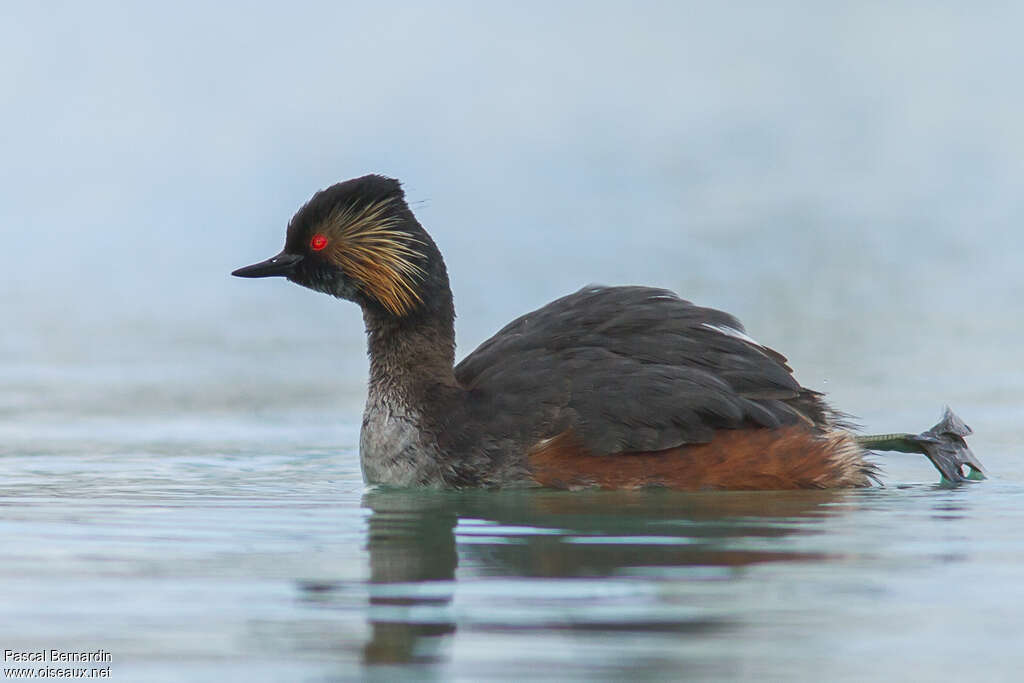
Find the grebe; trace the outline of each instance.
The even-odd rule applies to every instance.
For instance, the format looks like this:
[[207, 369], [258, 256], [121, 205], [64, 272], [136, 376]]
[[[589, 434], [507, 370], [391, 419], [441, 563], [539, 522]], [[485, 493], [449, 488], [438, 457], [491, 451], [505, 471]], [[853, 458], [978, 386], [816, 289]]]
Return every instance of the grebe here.
[[367, 484], [444, 487], [547, 486], [565, 488], [782, 489], [867, 487], [877, 480], [877, 467], [865, 459], [867, 449], [924, 452], [947, 481], [958, 482], [983, 470], [963, 439], [971, 432], [951, 411], [927, 433], [856, 437], [820, 393], [799, 385], [783, 355], [750, 339], [739, 322], [727, 313], [694, 305], [665, 290], [646, 287], [587, 287], [516, 319], [455, 366], [454, 308], [445, 265], [437, 246], [410, 211], [398, 180], [369, 174], [319, 191], [289, 221], [284, 251], [270, 259], [232, 272], [239, 277], [283, 276], [299, 285], [360, 304], [367, 332], [370, 364], [369, 387], [360, 440], [361, 471]]

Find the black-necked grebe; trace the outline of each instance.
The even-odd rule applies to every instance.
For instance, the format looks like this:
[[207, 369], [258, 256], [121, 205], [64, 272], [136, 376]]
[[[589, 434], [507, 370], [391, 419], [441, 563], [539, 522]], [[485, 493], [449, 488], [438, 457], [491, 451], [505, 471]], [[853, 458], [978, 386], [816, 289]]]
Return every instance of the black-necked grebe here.
[[800, 386], [782, 355], [749, 339], [738, 320], [723, 312], [694, 305], [665, 290], [642, 287], [587, 287], [516, 319], [455, 366], [454, 308], [445, 265], [439, 250], [408, 207], [398, 180], [370, 174], [317, 192], [289, 222], [284, 250], [274, 258], [233, 272], [240, 277], [284, 276], [300, 285], [358, 303], [362, 309], [368, 336], [370, 367], [369, 390], [359, 449], [364, 479], [371, 484], [450, 487], [537, 485], [567, 488], [660, 486], [678, 489], [780, 489], [861, 487], [871, 485], [877, 468], [864, 458], [866, 450], [905, 450], [926, 453], [946, 480], [962, 481], [966, 466], [980, 475], [981, 467], [962, 439], [971, 431], [950, 412], [935, 428], [919, 435], [854, 436], [818, 392]]

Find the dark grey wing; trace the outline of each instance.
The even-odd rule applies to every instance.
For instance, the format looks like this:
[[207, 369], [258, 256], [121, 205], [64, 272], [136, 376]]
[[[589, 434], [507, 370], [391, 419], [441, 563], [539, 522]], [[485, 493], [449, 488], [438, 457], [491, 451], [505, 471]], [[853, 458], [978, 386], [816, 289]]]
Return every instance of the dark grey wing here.
[[720, 311], [696, 306], [668, 291], [644, 287], [588, 287], [514, 320], [456, 366], [456, 378], [465, 388], [495, 402], [496, 410], [512, 410], [522, 419], [531, 416], [541, 434], [550, 435], [571, 427], [592, 453], [659, 450], [684, 444], [708, 442], [716, 429], [779, 425], [803, 422], [815, 428], [827, 423], [826, 409], [816, 393], [802, 388], [793, 376], [783, 356], [749, 339], [737, 319]]

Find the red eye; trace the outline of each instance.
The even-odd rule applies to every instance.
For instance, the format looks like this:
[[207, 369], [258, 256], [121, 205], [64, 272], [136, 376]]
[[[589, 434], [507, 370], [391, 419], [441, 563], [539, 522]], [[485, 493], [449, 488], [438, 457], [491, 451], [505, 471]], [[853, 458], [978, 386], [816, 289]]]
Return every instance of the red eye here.
[[311, 239], [310, 245], [313, 250], [318, 251], [323, 250], [327, 246], [328, 240], [323, 234], [316, 233]]

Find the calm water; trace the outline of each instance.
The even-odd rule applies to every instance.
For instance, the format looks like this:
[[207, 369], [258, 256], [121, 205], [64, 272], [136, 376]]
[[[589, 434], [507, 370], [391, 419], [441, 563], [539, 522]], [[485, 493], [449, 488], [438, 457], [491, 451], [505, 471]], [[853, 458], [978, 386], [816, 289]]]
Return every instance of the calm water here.
[[817, 680], [899, 677], [909, 666], [920, 679], [1010, 679], [1024, 662], [1020, 652], [1024, 505], [1024, 486], [999, 480], [954, 490], [923, 484], [860, 492], [723, 494], [506, 492], [482, 493], [364, 492], [350, 458], [328, 455], [311, 444], [297, 444], [290, 455], [229, 452], [134, 457], [38, 455], [5, 458], [3, 485], [3, 642], [10, 648], [108, 649], [119, 680], [337, 680], [369, 673], [391, 676], [591, 678], [775, 678]]
[[[956, 405], [980, 432], [973, 442], [993, 478], [953, 489], [940, 487], [923, 458], [900, 454], [885, 458], [886, 488], [831, 493], [483, 492], [365, 491], [358, 470], [356, 446], [362, 377], [336, 382], [303, 360], [321, 354], [320, 338], [280, 349], [224, 334], [191, 342], [142, 327], [86, 348], [54, 341], [46, 362], [8, 366], [0, 456], [0, 641], [5, 649], [108, 649], [114, 680], [137, 681], [420, 679], [599, 679], [646, 678], [834, 680], [850, 679], [1009, 680], [1024, 666], [1019, 644], [1024, 634], [1024, 482], [1019, 427], [1011, 413], [987, 409], [986, 387], [972, 385], [980, 398]], [[365, 362], [354, 349], [326, 363], [332, 372]], [[873, 381], [849, 382], [846, 393], [854, 398], [876, 391]], [[334, 303], [339, 320], [357, 319], [356, 312]], [[248, 366], [259, 382], [243, 381]]]

